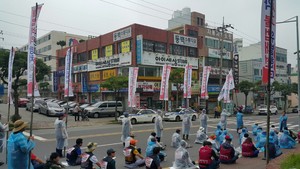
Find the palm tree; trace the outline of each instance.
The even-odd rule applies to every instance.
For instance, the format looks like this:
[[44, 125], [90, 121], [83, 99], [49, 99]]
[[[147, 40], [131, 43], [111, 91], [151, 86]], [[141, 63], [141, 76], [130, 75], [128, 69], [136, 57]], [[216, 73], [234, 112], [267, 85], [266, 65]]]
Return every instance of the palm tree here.
[[58, 41], [56, 44], [60, 46], [61, 46], [61, 50], [65, 45], [66, 47], [66, 41], [60, 40], [62, 41]]

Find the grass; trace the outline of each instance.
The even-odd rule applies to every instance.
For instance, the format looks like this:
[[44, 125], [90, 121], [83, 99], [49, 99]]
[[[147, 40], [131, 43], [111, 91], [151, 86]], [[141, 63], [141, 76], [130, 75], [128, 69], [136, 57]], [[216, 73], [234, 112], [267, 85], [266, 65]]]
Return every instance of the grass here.
[[282, 162], [280, 166], [280, 169], [300, 169], [300, 154], [292, 154], [288, 156], [282, 161]]

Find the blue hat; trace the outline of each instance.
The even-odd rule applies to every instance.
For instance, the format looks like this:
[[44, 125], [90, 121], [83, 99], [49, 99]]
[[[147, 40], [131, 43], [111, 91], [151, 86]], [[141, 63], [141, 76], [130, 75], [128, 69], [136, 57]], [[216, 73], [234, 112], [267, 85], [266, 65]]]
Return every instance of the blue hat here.
[[126, 118], [127, 117], [129, 116], [128, 112], [124, 112], [123, 114]]

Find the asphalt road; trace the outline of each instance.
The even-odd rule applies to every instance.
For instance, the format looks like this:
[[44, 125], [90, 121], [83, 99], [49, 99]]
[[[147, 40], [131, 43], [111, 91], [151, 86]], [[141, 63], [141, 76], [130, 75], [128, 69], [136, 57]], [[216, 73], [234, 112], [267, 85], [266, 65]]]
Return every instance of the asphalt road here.
[[[84, 149], [88, 142], [98, 142], [98, 147], [94, 152], [99, 159], [105, 157], [107, 148], [112, 148], [116, 150], [117, 169], [124, 169], [124, 157], [122, 151], [122, 144], [120, 140], [121, 134], [121, 125], [117, 124], [109, 124], [105, 125], [99, 125], [68, 128], [69, 138], [69, 147], [75, 144], [75, 140], [80, 137], [84, 139]], [[36, 137], [36, 145], [34, 152], [37, 156], [43, 159], [48, 157], [50, 153], [55, 151], [55, 145], [56, 143], [54, 133], [54, 129], [43, 129], [41, 130], [34, 130], [33, 132]], [[172, 166], [172, 163], [174, 159], [174, 153], [175, 149], [170, 147], [171, 136], [177, 128], [181, 128], [181, 122], [164, 122], [164, 130], [162, 140], [167, 146], [166, 152], [168, 155], [166, 161], [161, 163], [164, 168]], [[146, 145], [146, 141], [151, 132], [154, 130], [154, 126], [151, 122], [147, 124], [138, 124], [133, 126], [133, 131], [136, 135], [136, 139], [140, 142], [136, 145], [142, 149], [143, 156], [145, 153]], [[200, 124], [199, 119], [193, 123], [191, 131], [190, 141], [187, 142], [194, 147], [188, 149], [192, 160], [198, 160], [198, 151], [201, 145], [195, 144], [194, 145], [195, 135]], [[264, 129], [266, 126], [266, 116], [244, 116], [244, 123], [251, 131], [251, 126], [257, 121]], [[234, 137], [233, 143], [236, 147], [238, 143], [238, 136], [236, 133], [236, 122], [235, 117], [229, 117], [227, 128]], [[298, 129], [298, 114], [288, 114], [288, 126], [292, 129]], [[246, 159], [253, 168], [260, 169], [265, 168], [265, 162], [258, 158], [254, 159]], [[213, 133], [219, 120], [210, 118], [208, 124], [208, 130], [210, 134]], [[237, 164], [231, 165], [221, 165], [220, 169], [235, 168], [245, 168], [238, 161]], [[278, 127], [279, 115], [271, 116], [271, 123]], [[4, 156], [1, 155], [0, 159], [3, 160]], [[67, 167], [70, 168], [80, 168], [78, 167]], [[60, 160], [65, 162], [65, 159]], [[44, 117], [45, 119], [49, 117]]]

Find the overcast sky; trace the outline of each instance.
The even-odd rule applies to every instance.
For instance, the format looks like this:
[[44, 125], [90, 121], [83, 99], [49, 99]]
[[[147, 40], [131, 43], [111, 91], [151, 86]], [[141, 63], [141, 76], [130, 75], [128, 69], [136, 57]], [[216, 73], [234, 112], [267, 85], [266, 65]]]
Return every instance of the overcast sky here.
[[[0, 39], [0, 47], [6, 48], [15, 47], [20, 47], [28, 42], [30, 10], [37, 3], [44, 3], [38, 23], [38, 37], [43, 35], [52, 30], [57, 30], [75, 34], [86, 35], [101, 35], [131, 24], [137, 23], [163, 29], [168, 28], [168, 20], [172, 17], [173, 11], [180, 10], [185, 7], [190, 7], [192, 11], [200, 12], [206, 15], [206, 22], [212, 26], [220, 26], [223, 15], [225, 19], [225, 24], [232, 24], [234, 27], [233, 33], [235, 38], [243, 38], [244, 46], [260, 41], [260, 36], [261, 0], [51, 0], [45, 1], [39, 0], [35, 1], [31, 0], [0, 0], [0, 31], [2, 30], [4, 41]], [[296, 23], [290, 23], [277, 25], [277, 46], [288, 49], [288, 62], [295, 66], [296, 60], [296, 55], [292, 54], [296, 51]], [[300, 0], [277, 0], [277, 21], [283, 21], [295, 16], [300, 16]]]

